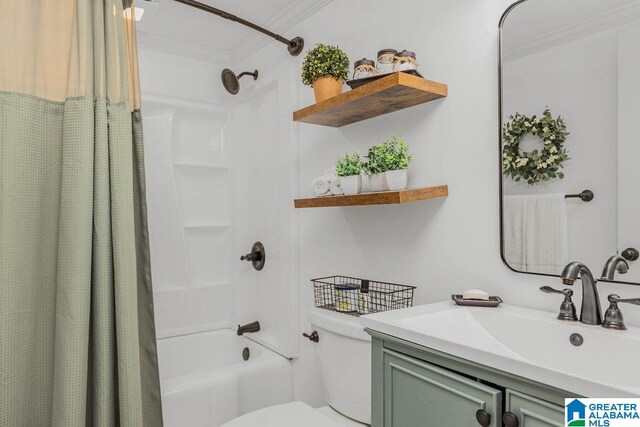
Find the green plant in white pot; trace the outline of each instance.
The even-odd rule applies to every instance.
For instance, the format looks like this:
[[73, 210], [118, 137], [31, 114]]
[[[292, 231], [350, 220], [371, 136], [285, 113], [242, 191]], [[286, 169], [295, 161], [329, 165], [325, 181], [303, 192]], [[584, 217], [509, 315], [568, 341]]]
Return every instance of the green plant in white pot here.
[[383, 161], [385, 150], [384, 145], [374, 145], [368, 151], [367, 156], [367, 161], [363, 166], [363, 170], [365, 173], [366, 182], [365, 189], [369, 191], [376, 192], [389, 190], [386, 179], [385, 170], [386, 172], [385, 165]]
[[409, 148], [405, 139], [395, 136], [391, 136], [381, 147], [378, 151], [379, 160], [381, 167], [385, 172], [387, 185], [390, 190], [402, 190], [407, 188], [408, 180], [408, 176], [407, 169], [413, 156], [409, 153]]
[[357, 152], [350, 155], [346, 153], [344, 157], [339, 158], [336, 163], [336, 174], [340, 179], [342, 189], [345, 195], [356, 195], [360, 193], [362, 184], [361, 179], [361, 173], [363, 164]]

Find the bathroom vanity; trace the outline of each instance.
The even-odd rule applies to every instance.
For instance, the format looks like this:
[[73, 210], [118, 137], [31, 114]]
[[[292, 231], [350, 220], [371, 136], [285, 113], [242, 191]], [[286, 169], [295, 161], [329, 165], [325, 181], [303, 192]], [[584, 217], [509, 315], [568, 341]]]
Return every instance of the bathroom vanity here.
[[387, 335], [368, 330], [372, 336], [373, 366], [372, 427], [429, 426], [501, 426], [503, 418], [507, 427], [524, 426], [563, 426], [564, 410], [564, 397], [571, 397], [570, 393], [469, 361]]
[[640, 375], [627, 355], [640, 345], [639, 332], [636, 327], [625, 331], [614, 331], [575, 322], [565, 322], [555, 319], [555, 313], [504, 304], [497, 308], [459, 307], [448, 301], [361, 317], [361, 323], [372, 337], [372, 427], [452, 426], [463, 427], [482, 426], [531, 427], [564, 426], [564, 398], [583, 397], [637, 397]]

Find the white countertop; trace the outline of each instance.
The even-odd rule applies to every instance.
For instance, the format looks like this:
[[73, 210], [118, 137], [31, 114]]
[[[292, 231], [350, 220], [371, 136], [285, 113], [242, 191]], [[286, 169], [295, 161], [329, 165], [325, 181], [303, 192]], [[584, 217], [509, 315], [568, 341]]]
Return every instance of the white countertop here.
[[[498, 308], [458, 307], [451, 301], [437, 303], [367, 315], [359, 318], [364, 327], [423, 346], [587, 397], [631, 397], [640, 396], [640, 369], [637, 364], [637, 359], [640, 354], [640, 328], [632, 327], [625, 331], [615, 331], [576, 322], [566, 322], [555, 319], [556, 314], [502, 303]], [[568, 338], [573, 332], [583, 335], [584, 343], [578, 347], [571, 344]]]

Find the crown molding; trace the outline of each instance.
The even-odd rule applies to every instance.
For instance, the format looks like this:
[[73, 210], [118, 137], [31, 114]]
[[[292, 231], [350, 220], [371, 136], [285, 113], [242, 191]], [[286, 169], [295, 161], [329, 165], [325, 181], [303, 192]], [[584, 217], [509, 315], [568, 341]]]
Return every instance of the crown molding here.
[[629, 5], [614, 9], [598, 15], [582, 20], [558, 30], [554, 31], [523, 41], [503, 50], [502, 57], [504, 63], [509, 62], [540, 51], [544, 50], [600, 32], [604, 31], [640, 20], [640, 1]]
[[[272, 31], [290, 39], [299, 34], [285, 34], [301, 22], [321, 9], [334, 0], [315, 0], [311, 2], [303, 1], [295, 1], [281, 11], [279, 15], [265, 24], [265, 27]], [[263, 34], [256, 32], [243, 39], [230, 50], [231, 58], [236, 62], [240, 61], [242, 58], [263, 48], [274, 40]]]

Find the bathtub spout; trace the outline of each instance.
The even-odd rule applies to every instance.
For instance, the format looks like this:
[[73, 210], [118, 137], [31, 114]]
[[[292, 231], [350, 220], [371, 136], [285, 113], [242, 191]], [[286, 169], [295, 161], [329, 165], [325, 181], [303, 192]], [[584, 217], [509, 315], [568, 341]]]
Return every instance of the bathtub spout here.
[[237, 335], [241, 336], [245, 333], [257, 332], [260, 331], [260, 323], [257, 321], [242, 325], [238, 325], [237, 331]]

